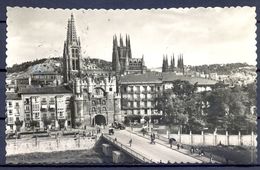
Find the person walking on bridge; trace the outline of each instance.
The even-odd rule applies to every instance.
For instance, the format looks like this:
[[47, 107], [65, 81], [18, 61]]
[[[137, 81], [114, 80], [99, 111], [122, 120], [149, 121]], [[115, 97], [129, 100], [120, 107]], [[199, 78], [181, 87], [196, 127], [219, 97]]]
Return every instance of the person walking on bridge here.
[[129, 141], [129, 144], [131, 148], [132, 142], [132, 137]]

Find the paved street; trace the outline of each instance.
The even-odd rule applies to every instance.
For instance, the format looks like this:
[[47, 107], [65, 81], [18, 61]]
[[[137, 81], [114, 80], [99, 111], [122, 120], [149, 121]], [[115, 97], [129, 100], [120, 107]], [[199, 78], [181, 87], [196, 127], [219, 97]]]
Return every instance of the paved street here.
[[149, 159], [150, 159], [155, 162], [160, 162], [166, 163], [169, 161], [172, 163], [182, 163], [180, 162], [189, 163], [187, 162], [194, 163], [201, 163], [203, 162], [199, 160], [179, 152], [159, 144], [150, 144], [149, 140], [139, 136], [131, 133], [125, 130], [121, 130], [119, 131], [115, 131], [115, 133], [112, 137], [117, 138], [117, 141], [125, 145], [129, 146], [129, 141], [132, 137], [132, 144], [131, 148], [135, 151], [139, 153]]

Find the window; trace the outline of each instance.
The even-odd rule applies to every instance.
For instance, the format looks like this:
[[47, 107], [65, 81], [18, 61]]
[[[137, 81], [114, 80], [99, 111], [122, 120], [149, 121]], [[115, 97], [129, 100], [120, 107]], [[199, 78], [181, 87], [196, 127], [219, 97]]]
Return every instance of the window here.
[[42, 117], [46, 119], [47, 118], [47, 114], [45, 112]]
[[29, 103], [29, 98], [26, 98], [25, 100], [25, 104], [29, 104], [30, 102]]
[[16, 107], [20, 106], [19, 105], [18, 101], [17, 103], [16, 101]]
[[147, 110], [147, 109], [144, 110], [145, 112], [146, 115], [148, 113]]
[[33, 106], [32, 104], [32, 110], [34, 111], [38, 111], [39, 109], [39, 105], [38, 104], [34, 104]]
[[137, 107], [140, 108], [140, 101], [137, 102]]
[[26, 107], [25, 105], [25, 109], [26, 113], [28, 111], [30, 111], [30, 109], [28, 105]]
[[110, 86], [109, 91], [112, 91], [112, 88]]
[[9, 115], [12, 115], [13, 111], [12, 113], [12, 110], [9, 110]]
[[[147, 107], [147, 101], [144, 101], [144, 107]], [[146, 109], [146, 111], [147, 111], [147, 110]]]
[[9, 107], [12, 107], [12, 102], [9, 102]]
[[51, 114], [51, 118], [54, 119], [55, 117], [55, 113], [52, 112]]
[[59, 112], [59, 116], [62, 117], [63, 117], [63, 112]]
[[26, 114], [26, 120], [30, 120], [30, 114]]
[[35, 118], [38, 119], [39, 117], [39, 112], [35, 112]]
[[140, 92], [140, 86], [136, 86], [136, 92]]
[[151, 88], [151, 92], [153, 92], [154, 91], [154, 87], [153, 86], [149, 87]]
[[72, 60], [72, 70], [75, 70], [75, 60]]
[[9, 123], [13, 123], [13, 117], [9, 117], [8, 120]]
[[147, 92], [147, 86], [143, 86], [144, 90], [144, 92]]
[[79, 67], [80, 63], [79, 65], [79, 60], [76, 60], [76, 70], [79, 70], [80, 65]]

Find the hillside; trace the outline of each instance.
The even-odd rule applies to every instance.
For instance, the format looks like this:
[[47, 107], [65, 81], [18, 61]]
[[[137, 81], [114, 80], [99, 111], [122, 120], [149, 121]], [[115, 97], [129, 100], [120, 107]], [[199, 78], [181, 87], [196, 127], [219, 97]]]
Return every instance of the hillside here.
[[[30, 61], [19, 64], [16, 64], [11, 67], [9, 67], [7, 68], [7, 72], [8, 74], [13, 73], [30, 74], [38, 72], [51, 72], [62, 73], [62, 68], [63, 62], [62, 58], [61, 58], [55, 57], [57, 58], [45, 58], [38, 60]], [[84, 58], [83, 61], [83, 70], [111, 70], [111, 62], [106, 61], [104, 60], [92, 58]]]
[[232, 63], [228, 64], [215, 64], [207, 65], [193, 66], [189, 66], [189, 70], [203, 73], [202, 72], [206, 74], [212, 73], [216, 73], [220, 75], [229, 75], [235, 72], [237, 72], [241, 70], [241, 68], [246, 69], [248, 69], [255, 72], [256, 68], [257, 67], [254, 67], [245, 63]]

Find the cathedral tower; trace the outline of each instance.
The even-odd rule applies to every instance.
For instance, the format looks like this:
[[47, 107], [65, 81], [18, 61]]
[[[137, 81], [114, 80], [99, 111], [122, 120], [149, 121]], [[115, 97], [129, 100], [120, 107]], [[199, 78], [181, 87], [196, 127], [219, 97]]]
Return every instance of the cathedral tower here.
[[64, 76], [63, 74], [64, 83], [69, 83], [73, 76], [79, 77], [81, 73], [81, 59], [81, 48], [79, 36], [78, 38], [76, 34], [75, 22], [73, 14], [71, 14], [71, 18], [68, 20], [67, 31], [67, 35], [66, 39], [64, 43], [63, 60], [63, 70]]
[[129, 69], [129, 61], [132, 57], [131, 51], [130, 38], [127, 34], [126, 37], [125, 44], [124, 44], [122, 36], [120, 34], [119, 41], [119, 45], [118, 43], [116, 34], [113, 38], [113, 45], [112, 62], [112, 68], [116, 73], [121, 74]]

